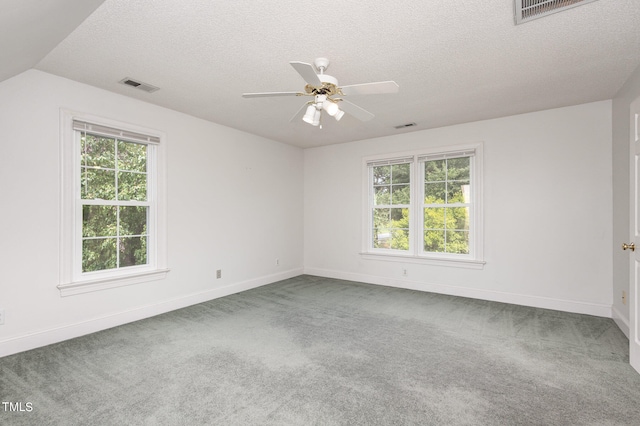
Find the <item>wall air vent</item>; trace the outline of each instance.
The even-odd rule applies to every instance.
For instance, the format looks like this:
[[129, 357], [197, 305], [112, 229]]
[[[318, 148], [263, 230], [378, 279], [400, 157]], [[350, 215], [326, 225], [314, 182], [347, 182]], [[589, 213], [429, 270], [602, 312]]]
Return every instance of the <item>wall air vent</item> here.
[[597, 0], [514, 0], [515, 4], [515, 24], [520, 24], [558, 12], [592, 2]]
[[157, 91], [159, 88], [152, 85], [134, 80], [127, 77], [119, 81], [119, 83], [130, 86], [143, 91], [150, 93]]

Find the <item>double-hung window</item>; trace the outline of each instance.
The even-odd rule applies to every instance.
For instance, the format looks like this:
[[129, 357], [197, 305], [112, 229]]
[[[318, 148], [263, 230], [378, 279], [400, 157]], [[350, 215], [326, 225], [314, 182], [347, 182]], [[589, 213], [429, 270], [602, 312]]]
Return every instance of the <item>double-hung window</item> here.
[[159, 165], [161, 137], [157, 134], [143, 133], [118, 126], [70, 116], [63, 115], [63, 126], [69, 127], [63, 137], [63, 258], [61, 283], [59, 287], [63, 295], [78, 293], [162, 278], [166, 272], [166, 245], [164, 233], [163, 182]]
[[443, 148], [365, 158], [366, 178], [366, 214], [364, 240], [364, 255], [379, 255], [394, 259], [478, 267], [482, 266], [482, 212], [481, 208], [482, 178], [482, 144]]

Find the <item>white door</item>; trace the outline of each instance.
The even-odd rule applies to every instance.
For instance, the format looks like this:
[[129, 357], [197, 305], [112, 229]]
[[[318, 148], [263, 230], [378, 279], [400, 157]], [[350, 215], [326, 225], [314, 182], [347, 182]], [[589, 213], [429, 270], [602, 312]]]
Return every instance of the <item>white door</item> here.
[[630, 320], [630, 364], [640, 373], [640, 139], [639, 135], [640, 115], [640, 96], [631, 105], [630, 123], [631, 147], [632, 160], [631, 163], [631, 197], [630, 201], [631, 209], [631, 234], [632, 240], [630, 244], [624, 244], [622, 248], [631, 250], [630, 292], [629, 296], [630, 304], [629, 308]]

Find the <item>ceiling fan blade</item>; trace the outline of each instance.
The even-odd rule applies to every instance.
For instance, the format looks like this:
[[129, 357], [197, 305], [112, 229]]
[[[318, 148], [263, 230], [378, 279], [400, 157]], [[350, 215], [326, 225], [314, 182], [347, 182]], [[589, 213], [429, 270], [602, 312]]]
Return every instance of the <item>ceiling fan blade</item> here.
[[343, 99], [339, 104], [340, 108], [345, 112], [351, 115], [361, 121], [367, 121], [371, 120], [375, 115], [358, 106], [350, 102]]
[[397, 93], [399, 89], [398, 84], [394, 81], [384, 81], [380, 82], [367, 83], [343, 86], [340, 89], [344, 95], [356, 95], [379, 94], [386, 94]]
[[322, 85], [322, 83], [320, 79], [316, 73], [313, 66], [311, 64], [295, 61], [290, 62], [290, 63], [294, 69], [298, 72], [307, 83], [315, 87], [318, 87]]
[[302, 96], [303, 94], [299, 92], [263, 92], [261, 93], [244, 93], [243, 92], [242, 97], [246, 98], [265, 97], [291, 96]]

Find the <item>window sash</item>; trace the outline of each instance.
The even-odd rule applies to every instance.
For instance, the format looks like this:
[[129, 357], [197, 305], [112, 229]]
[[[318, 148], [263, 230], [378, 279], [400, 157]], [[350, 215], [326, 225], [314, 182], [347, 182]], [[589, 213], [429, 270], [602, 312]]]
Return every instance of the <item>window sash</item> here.
[[[415, 156], [404, 156], [395, 158], [385, 159], [367, 162], [368, 178], [368, 229], [367, 233], [368, 237], [367, 251], [373, 251], [403, 253], [409, 253], [413, 252], [414, 238], [411, 233], [413, 217], [414, 217], [411, 206], [411, 202], [415, 197], [413, 180]], [[407, 163], [410, 167], [408, 184], [409, 188], [410, 203], [387, 204], [375, 204], [375, 188], [383, 186], [394, 186], [393, 179], [386, 185], [374, 185], [374, 167], [387, 166], [402, 165]], [[374, 242], [377, 236], [374, 233], [375, 225], [374, 220], [375, 210], [382, 210], [385, 209], [408, 209], [408, 227], [397, 228], [390, 227], [388, 228], [400, 230], [408, 228], [408, 249], [403, 249], [375, 247]], [[407, 185], [407, 182], [394, 185]]]
[[[455, 151], [418, 156], [420, 181], [420, 214], [421, 220], [418, 221], [418, 231], [421, 238], [421, 243], [418, 253], [420, 256], [440, 258], [466, 258], [471, 259], [475, 258], [475, 235], [476, 231], [475, 216], [475, 170], [474, 166], [475, 160], [475, 149]], [[430, 251], [425, 250], [425, 232], [433, 228], [425, 229], [424, 217], [425, 209], [433, 209], [436, 208], [468, 208], [468, 244], [467, 249], [468, 253], [454, 253], [446, 251]], [[456, 159], [459, 158], [469, 158], [469, 183], [470, 187], [469, 202], [441, 203], [426, 203], [426, 185], [430, 182], [425, 181], [426, 164], [430, 161]], [[445, 239], [444, 244], [445, 250], [447, 246], [447, 236], [448, 232], [461, 232], [457, 229], [448, 230], [446, 218], [443, 230]], [[455, 179], [450, 181], [446, 176], [444, 183], [457, 181]]]

